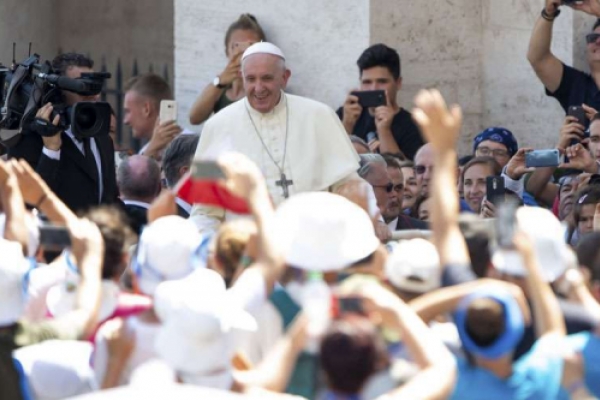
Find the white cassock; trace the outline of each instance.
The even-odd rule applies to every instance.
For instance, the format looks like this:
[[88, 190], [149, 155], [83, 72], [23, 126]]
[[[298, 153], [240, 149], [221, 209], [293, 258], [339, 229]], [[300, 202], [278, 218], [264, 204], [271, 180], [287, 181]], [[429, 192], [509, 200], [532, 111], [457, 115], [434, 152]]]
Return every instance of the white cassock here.
[[[333, 186], [355, 176], [359, 166], [359, 158], [340, 120], [333, 110], [326, 105], [310, 99], [283, 93], [279, 104], [270, 112], [263, 114], [253, 109], [245, 98], [225, 108], [208, 120], [204, 126], [194, 159], [215, 159], [224, 152], [234, 151], [243, 153], [258, 165], [265, 177], [267, 186], [274, 203], [278, 205], [285, 199], [283, 188], [276, 183], [281, 180], [281, 172], [278, 166], [283, 168], [286, 179], [294, 182], [288, 188], [290, 195], [304, 192], [328, 190]], [[195, 205], [190, 218], [202, 229], [212, 229], [226, 217], [224, 210]], [[286, 151], [286, 125], [288, 130]]]

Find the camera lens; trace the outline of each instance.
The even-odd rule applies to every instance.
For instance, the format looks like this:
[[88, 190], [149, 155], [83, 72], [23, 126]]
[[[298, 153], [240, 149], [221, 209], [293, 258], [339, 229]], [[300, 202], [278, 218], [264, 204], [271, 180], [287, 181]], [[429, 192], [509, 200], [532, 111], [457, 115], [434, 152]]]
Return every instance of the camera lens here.
[[96, 112], [93, 107], [83, 107], [78, 110], [76, 117], [76, 122], [79, 127], [83, 130], [88, 130], [93, 128], [96, 123], [97, 119]]

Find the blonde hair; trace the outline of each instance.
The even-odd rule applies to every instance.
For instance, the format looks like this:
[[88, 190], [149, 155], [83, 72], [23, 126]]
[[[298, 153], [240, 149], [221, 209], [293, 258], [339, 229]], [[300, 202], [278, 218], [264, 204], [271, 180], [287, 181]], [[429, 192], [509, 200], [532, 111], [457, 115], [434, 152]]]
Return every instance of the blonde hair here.
[[238, 220], [225, 223], [218, 230], [214, 244], [214, 249], [215, 259], [221, 266], [224, 270], [226, 278], [232, 279], [237, 271], [241, 259], [244, 254], [247, 245], [252, 235], [256, 233], [256, 226], [254, 222], [247, 220]]

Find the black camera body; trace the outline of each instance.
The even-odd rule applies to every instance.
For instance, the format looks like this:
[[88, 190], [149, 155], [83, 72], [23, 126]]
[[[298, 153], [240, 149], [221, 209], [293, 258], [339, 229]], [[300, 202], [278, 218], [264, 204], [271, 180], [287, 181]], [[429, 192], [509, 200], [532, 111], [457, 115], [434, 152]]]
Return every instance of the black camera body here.
[[[91, 96], [99, 94], [102, 90], [105, 80], [111, 77], [109, 73], [83, 73], [80, 78], [74, 79], [58, 75], [53, 70], [49, 62], [40, 63], [40, 55], [34, 54], [23, 61], [14, 65], [10, 68], [4, 67], [0, 64], [0, 143], [6, 147], [13, 147], [19, 142], [21, 135], [27, 132], [34, 132], [42, 136], [51, 136], [70, 127], [73, 135], [79, 138], [83, 138], [107, 135], [109, 131], [111, 112], [109, 104], [104, 102], [81, 102], [71, 106], [66, 106], [63, 91], [68, 91], [85, 96]], [[50, 121], [54, 119], [57, 114], [61, 117], [58, 126], [36, 117], [37, 110], [48, 102], [53, 103], [53, 111]]]

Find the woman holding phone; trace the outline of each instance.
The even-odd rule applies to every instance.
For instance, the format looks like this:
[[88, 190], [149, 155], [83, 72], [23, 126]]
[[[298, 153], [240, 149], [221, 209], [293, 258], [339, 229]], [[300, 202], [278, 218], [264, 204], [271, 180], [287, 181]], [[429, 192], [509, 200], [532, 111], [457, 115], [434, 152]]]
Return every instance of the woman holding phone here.
[[225, 36], [225, 51], [228, 59], [228, 63], [220, 74], [216, 76], [212, 82], [207, 85], [193, 105], [190, 112], [190, 124], [199, 125], [209, 118], [212, 113], [216, 113], [223, 108], [244, 97], [245, 93], [242, 80], [240, 75], [242, 54], [249, 46], [257, 42], [266, 40], [265, 34], [254, 16], [250, 14], [242, 14], [228, 29]]

